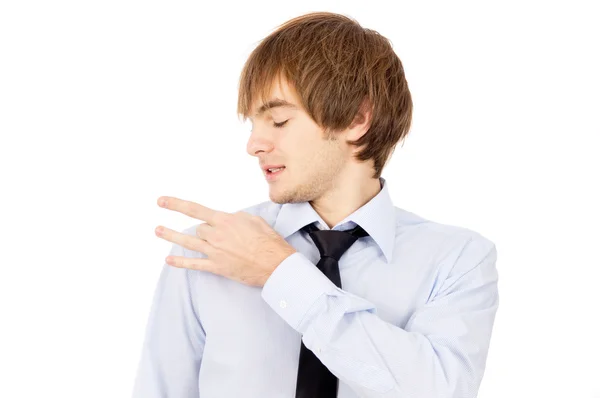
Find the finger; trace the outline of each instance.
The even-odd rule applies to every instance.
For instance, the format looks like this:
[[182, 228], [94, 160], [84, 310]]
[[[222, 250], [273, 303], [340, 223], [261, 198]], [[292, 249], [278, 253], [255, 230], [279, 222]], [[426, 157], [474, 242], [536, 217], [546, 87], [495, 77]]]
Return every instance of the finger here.
[[210, 244], [207, 242], [194, 236], [187, 235], [165, 227], [161, 226], [156, 228], [155, 232], [157, 236], [173, 243], [177, 244], [190, 250], [203, 253], [209, 255], [210, 248]]
[[[215, 216], [218, 214], [224, 212], [217, 211], [197, 203], [173, 197], [163, 196], [156, 201], [160, 206], [167, 209], [176, 211], [202, 221], [204, 221], [212, 225], [215, 225]], [[160, 205], [164, 201], [166, 201], [164, 205]]]
[[196, 227], [196, 236], [199, 238], [209, 242], [214, 235], [215, 228], [210, 225], [206, 223], [202, 223]]
[[167, 264], [178, 268], [185, 268], [195, 270], [207, 271], [212, 272], [213, 268], [214, 268], [210, 259], [206, 258], [193, 258], [177, 256], [170, 256], [165, 259]]

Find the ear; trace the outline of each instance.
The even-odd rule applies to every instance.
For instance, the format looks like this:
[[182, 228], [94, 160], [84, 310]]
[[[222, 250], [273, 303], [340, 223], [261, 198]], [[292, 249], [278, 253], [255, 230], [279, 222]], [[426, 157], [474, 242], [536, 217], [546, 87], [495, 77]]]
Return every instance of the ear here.
[[348, 132], [346, 138], [352, 140], [357, 140], [361, 137], [367, 132], [370, 127], [372, 119], [372, 107], [370, 101], [365, 98], [361, 104], [358, 111], [355, 116], [352, 123], [348, 128]]

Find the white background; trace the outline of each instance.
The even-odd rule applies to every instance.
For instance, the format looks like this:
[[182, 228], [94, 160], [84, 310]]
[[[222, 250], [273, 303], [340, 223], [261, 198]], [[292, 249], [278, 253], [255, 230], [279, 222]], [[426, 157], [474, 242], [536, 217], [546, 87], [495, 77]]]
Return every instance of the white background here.
[[171, 244], [153, 235], [159, 224], [179, 231], [199, 221], [158, 207], [155, 200], [162, 195], [181, 197], [230, 213], [268, 199], [268, 186], [255, 159], [245, 152], [249, 129], [236, 118], [238, 77], [245, 59], [259, 41], [286, 20], [310, 11], [333, 11], [351, 16], [390, 39], [403, 63], [414, 102], [414, 125], [404, 146], [398, 148], [384, 173], [395, 205], [432, 220], [471, 228], [497, 243], [500, 301], [480, 397], [600, 397], [599, 288], [599, 197], [600, 78], [598, 12], [591, 1], [406, 2], [260, 1], [239, 2], [163, 1], [8, 1], [0, 4], [0, 171], [1, 175], [0, 238], [0, 397], [130, 397], [153, 291]]

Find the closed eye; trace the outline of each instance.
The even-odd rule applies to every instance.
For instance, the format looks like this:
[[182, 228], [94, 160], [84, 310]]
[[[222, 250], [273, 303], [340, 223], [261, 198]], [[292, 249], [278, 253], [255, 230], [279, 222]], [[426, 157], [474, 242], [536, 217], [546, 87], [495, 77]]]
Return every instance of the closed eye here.
[[274, 122], [273, 126], [277, 128], [281, 128], [282, 127], [286, 124], [289, 119], [280, 123], [276, 123]]

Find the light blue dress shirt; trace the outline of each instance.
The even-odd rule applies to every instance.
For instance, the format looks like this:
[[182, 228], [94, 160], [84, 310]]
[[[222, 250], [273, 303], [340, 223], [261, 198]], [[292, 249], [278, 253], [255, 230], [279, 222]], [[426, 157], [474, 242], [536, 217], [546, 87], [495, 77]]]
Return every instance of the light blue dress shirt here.
[[[315, 267], [320, 255], [310, 236], [299, 229], [310, 223], [318, 221], [320, 229], [330, 229], [308, 202], [281, 205], [268, 201], [243, 210], [262, 217], [298, 251], [280, 263], [262, 288], [248, 286], [208, 272], [163, 266], [154, 295], [134, 387], [134, 398], [294, 398], [301, 340], [339, 379], [338, 397], [467, 398], [476, 397], [483, 375], [494, 321], [499, 302], [495, 244], [478, 233], [465, 228], [432, 222], [393, 205], [385, 178], [380, 178], [382, 189], [373, 199], [332, 228], [342, 231], [360, 225], [371, 235], [357, 240], [339, 260], [342, 288], [338, 288]], [[173, 244], [170, 255], [203, 258], [204, 254]], [[197, 223], [181, 232], [194, 236]]]

